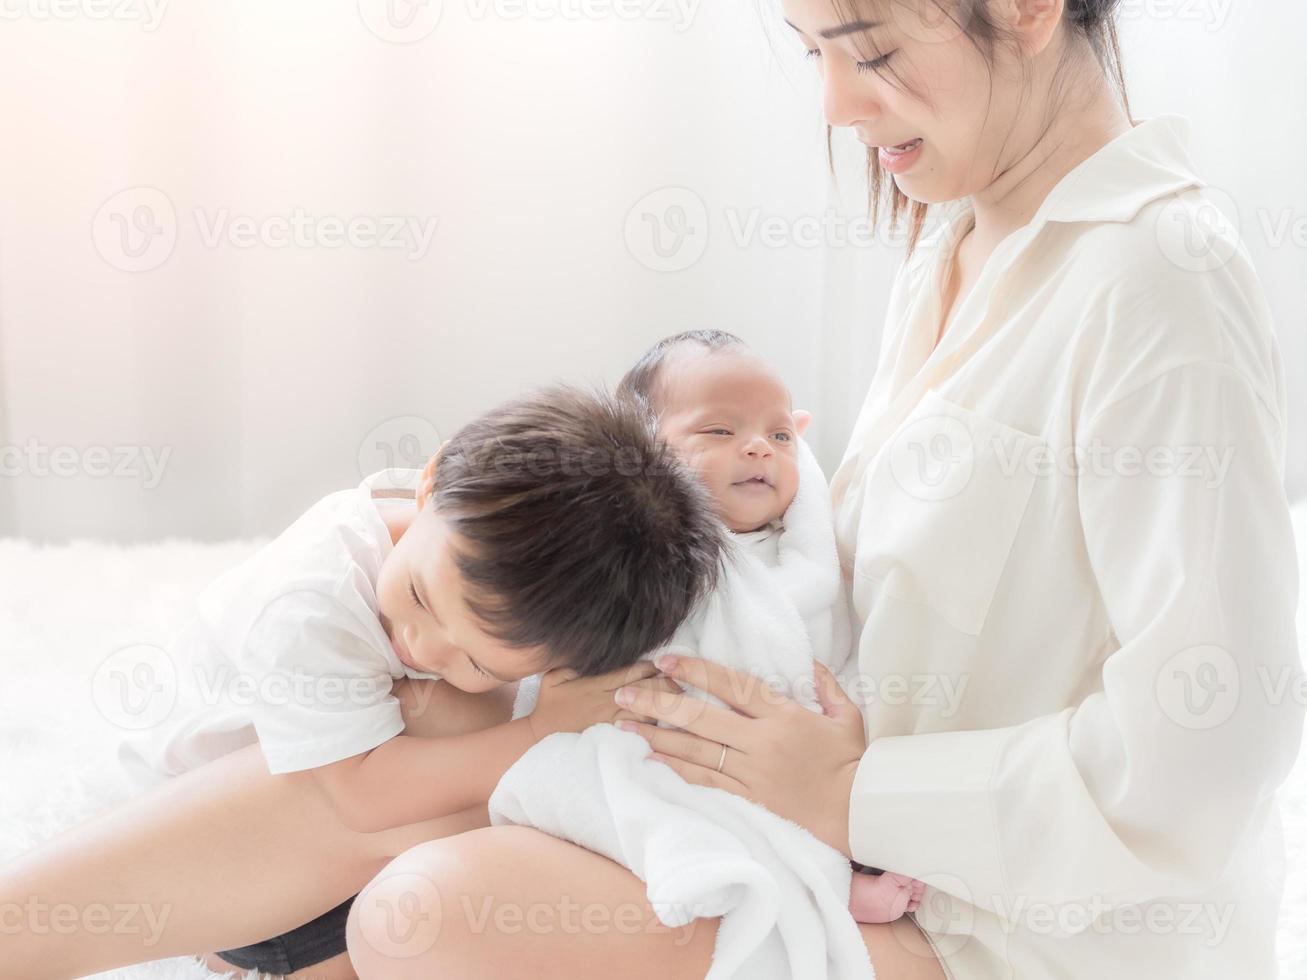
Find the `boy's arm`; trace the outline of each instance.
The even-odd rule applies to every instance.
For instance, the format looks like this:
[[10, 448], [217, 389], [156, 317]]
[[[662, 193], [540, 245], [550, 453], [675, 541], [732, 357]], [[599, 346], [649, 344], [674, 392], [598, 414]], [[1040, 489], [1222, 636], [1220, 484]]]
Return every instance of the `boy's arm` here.
[[398, 735], [369, 751], [313, 770], [317, 782], [330, 800], [342, 821], [355, 832], [370, 833], [431, 819], [487, 803], [500, 778], [536, 741], [529, 718], [523, 718], [471, 733], [442, 737]]
[[504, 773], [539, 740], [554, 732], [579, 732], [593, 724], [622, 720], [649, 721], [653, 719], [616, 705], [613, 694], [622, 685], [665, 693], [681, 693], [678, 685], [645, 660], [632, 666], [585, 679], [568, 670], [556, 669], [543, 674], [536, 705], [531, 715], [465, 734], [431, 737], [398, 734], [367, 752], [314, 769], [316, 779], [344, 823], [356, 832], [369, 833], [436, 818], [486, 804]]

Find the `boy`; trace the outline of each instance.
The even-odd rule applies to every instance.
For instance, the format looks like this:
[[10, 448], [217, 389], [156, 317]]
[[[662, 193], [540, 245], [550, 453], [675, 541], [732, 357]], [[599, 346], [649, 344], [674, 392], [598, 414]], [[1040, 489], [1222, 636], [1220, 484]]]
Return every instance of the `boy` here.
[[[170, 650], [179, 665], [181, 702], [161, 730], [124, 742], [121, 758], [136, 775], [169, 785], [168, 776], [196, 777], [255, 743], [278, 779], [311, 780], [345, 830], [330, 839], [348, 841], [481, 807], [504, 770], [540, 737], [619, 717], [612, 695], [642, 653], [665, 642], [714, 580], [721, 538], [710, 502], [695, 479], [657, 439], [644, 414], [625, 401], [558, 386], [503, 405], [461, 429], [419, 475], [416, 505], [379, 506], [396, 497], [378, 474], [356, 490], [330, 494], [246, 562], [224, 575], [200, 596], [195, 619]], [[172, 920], [163, 940], [147, 951], [133, 948], [128, 937], [60, 936], [57, 950], [34, 936], [8, 937], [0, 954], [0, 976], [55, 976], [205, 949], [219, 896], [189, 891], [187, 867], [213, 875], [207, 862], [244, 844], [227, 827], [202, 824], [186, 834], [204, 851], [171, 868], [151, 861], [176, 835], [168, 810], [182, 810], [176, 791], [154, 810], [138, 805], [136, 826], [108, 820], [118, 833], [111, 858], [91, 869], [76, 835], [32, 856], [0, 889], [0, 900], [34, 893], [71, 900], [126, 890], [171, 898]], [[480, 695], [546, 669], [539, 708], [532, 716], [444, 738], [406, 734], [406, 714], [391, 690], [425, 683]], [[343, 953], [345, 901], [315, 920], [265, 942], [221, 955], [227, 963], [287, 974]], [[271, 811], [248, 847], [268, 850], [268, 876], [282, 841], [327, 833], [325, 818], [283, 828]], [[308, 878], [337, 870], [303, 866], [284, 873]], [[662, 687], [650, 669], [637, 672], [643, 686]]]

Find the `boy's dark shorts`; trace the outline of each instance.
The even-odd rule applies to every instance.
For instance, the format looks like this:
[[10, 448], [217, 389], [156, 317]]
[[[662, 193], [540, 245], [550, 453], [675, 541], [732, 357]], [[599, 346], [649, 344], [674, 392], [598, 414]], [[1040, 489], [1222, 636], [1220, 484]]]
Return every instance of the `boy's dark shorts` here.
[[346, 921], [355, 896], [311, 921], [277, 937], [248, 946], [218, 952], [218, 956], [232, 965], [245, 969], [254, 969], [271, 974], [288, 974], [322, 962], [346, 951]]
[[[217, 953], [223, 960], [243, 969], [254, 969], [271, 974], [288, 974], [322, 962], [347, 951], [346, 936], [346, 921], [355, 896], [315, 919], [284, 934], [259, 943]], [[881, 870], [851, 862], [853, 870], [860, 873], [881, 874]]]

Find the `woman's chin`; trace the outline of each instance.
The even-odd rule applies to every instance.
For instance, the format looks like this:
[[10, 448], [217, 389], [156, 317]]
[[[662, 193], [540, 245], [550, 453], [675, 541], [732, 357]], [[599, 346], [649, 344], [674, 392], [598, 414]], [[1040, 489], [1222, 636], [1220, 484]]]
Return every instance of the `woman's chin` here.
[[957, 200], [961, 195], [953, 194], [938, 186], [937, 182], [930, 179], [930, 175], [921, 175], [913, 173], [892, 176], [896, 187], [911, 203], [926, 205], [938, 205]]

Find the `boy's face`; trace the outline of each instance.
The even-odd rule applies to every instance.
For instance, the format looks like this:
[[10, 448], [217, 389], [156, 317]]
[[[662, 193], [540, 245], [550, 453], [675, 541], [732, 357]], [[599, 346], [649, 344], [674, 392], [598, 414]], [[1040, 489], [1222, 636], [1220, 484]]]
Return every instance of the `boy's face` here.
[[380, 620], [400, 661], [420, 672], [435, 673], [459, 689], [472, 693], [481, 693], [544, 670], [549, 659], [545, 648], [512, 648], [488, 634], [465, 603], [465, 583], [457, 567], [451, 546], [457, 539], [426, 498], [420, 498], [420, 509], [380, 568], [377, 586]]
[[762, 359], [747, 351], [708, 351], [687, 346], [672, 353], [661, 372], [659, 433], [699, 475], [714, 497], [723, 520], [733, 532], [756, 530], [784, 514], [797, 492], [799, 479], [796, 440], [806, 430], [810, 417], [807, 412], [792, 412], [789, 393], [775, 372]]

